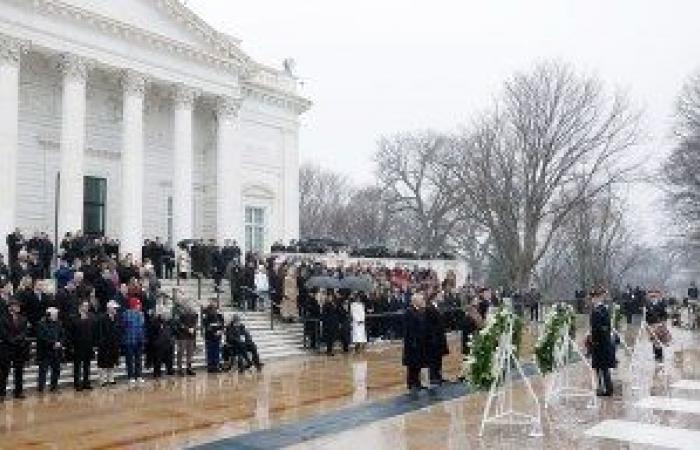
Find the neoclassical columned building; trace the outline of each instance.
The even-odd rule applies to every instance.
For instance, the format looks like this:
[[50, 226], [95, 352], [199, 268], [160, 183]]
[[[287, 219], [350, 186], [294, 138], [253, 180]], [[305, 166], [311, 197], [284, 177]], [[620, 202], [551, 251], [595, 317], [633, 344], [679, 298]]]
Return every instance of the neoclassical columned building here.
[[240, 49], [240, 41], [213, 29], [177, 0], [0, 0], [0, 234], [4, 250], [4, 236], [16, 227], [25, 232], [43, 231], [60, 236], [75, 230], [120, 238], [122, 252], [140, 255], [143, 239], [160, 237], [173, 243], [190, 238], [216, 239], [220, 244], [232, 238], [251, 250], [266, 250], [273, 241], [295, 239], [299, 233], [298, 144], [300, 117], [311, 104], [298, 93], [298, 83], [290, 70], [276, 70], [255, 62]]

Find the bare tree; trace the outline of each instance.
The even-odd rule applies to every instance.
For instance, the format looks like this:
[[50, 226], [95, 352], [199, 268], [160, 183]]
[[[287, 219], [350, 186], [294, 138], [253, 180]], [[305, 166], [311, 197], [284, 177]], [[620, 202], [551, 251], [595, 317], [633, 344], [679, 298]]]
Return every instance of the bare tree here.
[[537, 278], [540, 285], [552, 298], [571, 298], [575, 289], [588, 290], [595, 285], [602, 285], [614, 290], [620, 288], [632, 269], [643, 257], [644, 249], [635, 243], [626, 225], [624, 200], [609, 190], [592, 199], [583, 199], [575, 206], [567, 219], [552, 240], [549, 248], [539, 263], [537, 270]]
[[398, 231], [397, 239], [419, 252], [432, 253], [446, 250], [450, 245], [450, 237], [460, 219], [459, 207], [461, 202], [454, 177], [443, 163], [453, 149], [451, 140], [443, 135], [430, 131], [418, 133], [408, 133], [382, 138], [375, 159], [377, 166], [377, 175], [389, 212], [394, 222], [402, 225]]
[[344, 235], [346, 225], [344, 211], [349, 199], [354, 192], [354, 188], [346, 177], [337, 173], [322, 169], [319, 165], [305, 164], [300, 167], [300, 233], [302, 238], [319, 237], [328, 237], [339, 238]]
[[529, 72], [517, 74], [506, 83], [503, 95], [498, 99], [493, 112], [486, 114], [460, 142], [461, 151], [458, 158], [449, 162], [459, 182], [461, 198], [476, 210], [475, 218], [489, 233], [492, 240], [492, 261], [500, 266], [509, 287], [523, 289], [528, 287], [534, 270], [550, 246], [552, 240], [575, 206], [587, 198], [594, 198], [611, 184], [621, 181], [629, 166], [622, 163], [621, 158], [638, 140], [638, 114], [633, 111], [623, 94], [608, 96], [597, 79], [578, 75], [568, 66], [557, 63], [542, 63]]
[[695, 246], [700, 246], [700, 230], [696, 224], [700, 218], [700, 74], [690, 79], [683, 88], [676, 104], [676, 128], [677, 144], [663, 166], [660, 186], [666, 190], [668, 205], [673, 212], [682, 234]]
[[379, 245], [386, 246], [390, 241], [390, 235], [391, 217], [386, 203], [383, 197], [381, 187], [371, 186], [356, 190], [350, 198], [345, 210], [345, 215], [347, 226], [347, 230], [344, 238], [349, 244], [357, 246], [374, 246]]

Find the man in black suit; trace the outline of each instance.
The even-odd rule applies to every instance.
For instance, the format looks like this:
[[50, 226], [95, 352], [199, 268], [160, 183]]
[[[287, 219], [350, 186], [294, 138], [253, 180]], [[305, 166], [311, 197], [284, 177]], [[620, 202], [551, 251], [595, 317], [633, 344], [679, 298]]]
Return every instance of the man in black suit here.
[[95, 322], [93, 317], [89, 312], [89, 304], [86, 300], [80, 304], [78, 316], [73, 319], [71, 330], [71, 340], [73, 351], [74, 385], [75, 390], [79, 391], [92, 389], [90, 381], [90, 366], [91, 362], [94, 357], [94, 347], [96, 343], [95, 334]]
[[613, 387], [610, 373], [610, 369], [616, 366], [615, 355], [615, 349], [612, 338], [611, 331], [611, 321], [610, 312], [603, 302], [605, 291], [600, 288], [591, 291], [591, 298], [593, 305], [590, 317], [591, 339], [591, 356], [592, 366], [596, 371], [598, 382], [597, 396], [612, 396], [613, 392]]
[[430, 383], [438, 385], [442, 384], [443, 380], [442, 375], [442, 367], [443, 357], [449, 353], [445, 331], [445, 327], [442, 312], [438, 309], [437, 296], [433, 296], [425, 308], [426, 344], [426, 355], [430, 376]]
[[425, 315], [423, 311], [425, 304], [422, 294], [415, 293], [412, 298], [411, 305], [406, 311], [404, 315], [404, 325], [403, 348], [402, 363], [407, 369], [407, 386], [409, 390], [415, 390], [423, 388], [420, 379], [420, 371], [426, 364], [426, 333], [427, 329]]
[[13, 368], [14, 388], [13, 394], [16, 399], [20, 399], [24, 398], [23, 389], [23, 380], [24, 366], [29, 358], [29, 342], [27, 338], [28, 326], [26, 318], [20, 314], [20, 304], [15, 300], [11, 300], [7, 309], [2, 308], [0, 312], [0, 401], [5, 400], [7, 381], [9, 376], [10, 368]]

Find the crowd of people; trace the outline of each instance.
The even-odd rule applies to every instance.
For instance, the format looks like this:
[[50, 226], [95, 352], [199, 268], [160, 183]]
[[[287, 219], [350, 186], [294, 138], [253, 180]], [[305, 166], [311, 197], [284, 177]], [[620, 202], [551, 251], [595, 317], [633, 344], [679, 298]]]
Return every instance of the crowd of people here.
[[[369, 340], [404, 340], [403, 362], [407, 367], [407, 384], [410, 389], [421, 388], [417, 375], [424, 366], [429, 369], [431, 383], [442, 383], [441, 360], [448, 351], [446, 333], [453, 330], [461, 332], [463, 354], [469, 353], [469, 338], [483, 326], [490, 308], [500, 305], [502, 296], [510, 297], [517, 313], [537, 322], [542, 298], [534, 288], [524, 293], [506, 293], [458, 282], [456, 273], [449, 271], [441, 278], [430, 268], [382, 265], [378, 263], [351, 263], [331, 266], [310, 257], [246, 254], [241, 264], [241, 251], [233, 240], [221, 247], [199, 240], [181, 242], [177, 256], [158, 239], [144, 242], [142, 260], [137, 262], [131, 254], [120, 258], [118, 241], [107, 238], [87, 238], [79, 232], [66, 234], [59, 245], [57, 267], [51, 272], [52, 243], [46, 234], [38, 233], [28, 240], [17, 230], [7, 237], [9, 265], [0, 258], [0, 396], [4, 397], [9, 373], [13, 371], [15, 397], [23, 397], [23, 370], [34, 354], [39, 369], [38, 390], [44, 391], [49, 376], [49, 390], [57, 390], [62, 364], [72, 362], [75, 390], [92, 389], [89, 366], [96, 359], [102, 385], [113, 384], [115, 371], [123, 356], [130, 384], [143, 382], [144, 366], [157, 378], [167, 375], [191, 376], [198, 331], [202, 333], [209, 372], [236, 369], [240, 371], [262, 367], [254, 340], [236, 315], [226, 322], [216, 297], [202, 310], [193, 299], [184, 298], [183, 290], [176, 290], [173, 296], [160, 291], [160, 279], [172, 276], [213, 278], [218, 288], [225, 277], [230, 281], [231, 306], [240, 309], [269, 309], [281, 320], [303, 322], [305, 346], [334, 354], [338, 343], [343, 352], [362, 351]], [[611, 392], [607, 370], [612, 364], [605, 336], [609, 335], [610, 311], [600, 306], [606, 293], [594, 290], [584, 295], [591, 300], [591, 344], [594, 366], [599, 372], [602, 396]], [[664, 324], [668, 314], [657, 292], [629, 288], [612, 299], [622, 305], [629, 318], [640, 304], [647, 305], [647, 324]], [[319, 287], [315, 281], [322, 278], [339, 281], [351, 278], [367, 279], [365, 286], [355, 289]], [[663, 346], [654, 344], [655, 359], [662, 359]], [[55, 289], [49, 289], [45, 278], [54, 277]], [[697, 288], [688, 295], [697, 297]]]
[[[143, 382], [143, 367], [152, 368], [154, 377], [177, 374], [184, 376], [195, 374], [192, 368], [197, 334], [200, 328], [204, 336], [208, 370], [213, 371], [235, 368], [242, 371], [254, 366], [261, 368], [256, 346], [249, 332], [237, 317], [232, 317], [226, 324], [218, 310], [218, 300], [214, 300], [201, 312], [194, 299], [184, 298], [184, 290], [177, 290], [173, 296], [160, 291], [158, 266], [167, 274], [167, 255], [158, 239], [144, 243], [144, 260], [136, 261], [131, 254], [120, 259], [117, 241], [105, 238], [87, 238], [79, 232], [66, 234], [60, 245], [57, 267], [51, 275], [43, 264], [41, 248], [50, 248], [44, 243], [36, 244], [34, 239], [25, 240], [18, 230], [8, 236], [10, 265], [0, 262], [0, 397], [6, 398], [8, 375], [13, 372], [14, 387], [13, 393], [16, 398], [24, 398], [23, 375], [25, 368], [33, 358], [38, 366], [37, 391], [44, 392], [48, 379], [50, 391], [57, 390], [62, 366], [72, 362], [75, 390], [92, 389], [89, 367], [95, 358], [100, 371], [100, 384], [105, 385], [114, 384], [114, 372], [123, 356], [130, 384]], [[48, 276], [53, 278], [54, 289], [49, 288]], [[39, 241], [48, 237], [38, 234]]]

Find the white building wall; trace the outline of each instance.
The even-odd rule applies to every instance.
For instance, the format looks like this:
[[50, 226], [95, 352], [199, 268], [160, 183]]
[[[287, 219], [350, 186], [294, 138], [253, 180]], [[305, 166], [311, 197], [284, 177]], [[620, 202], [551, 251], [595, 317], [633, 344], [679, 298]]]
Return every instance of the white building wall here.
[[36, 54], [23, 55], [20, 71], [19, 140], [17, 174], [17, 203], [16, 222], [18, 227], [29, 233], [36, 231], [54, 230], [54, 213], [55, 181], [60, 159], [59, 150], [61, 122], [61, 81], [56, 67], [48, 59]]
[[120, 161], [122, 144], [122, 90], [119, 80], [113, 75], [98, 71], [93, 71], [88, 78], [87, 87], [86, 134], [86, 149], [84, 161], [84, 175], [106, 179], [106, 214], [105, 233], [109, 236], [120, 236], [121, 188], [121, 170]]

